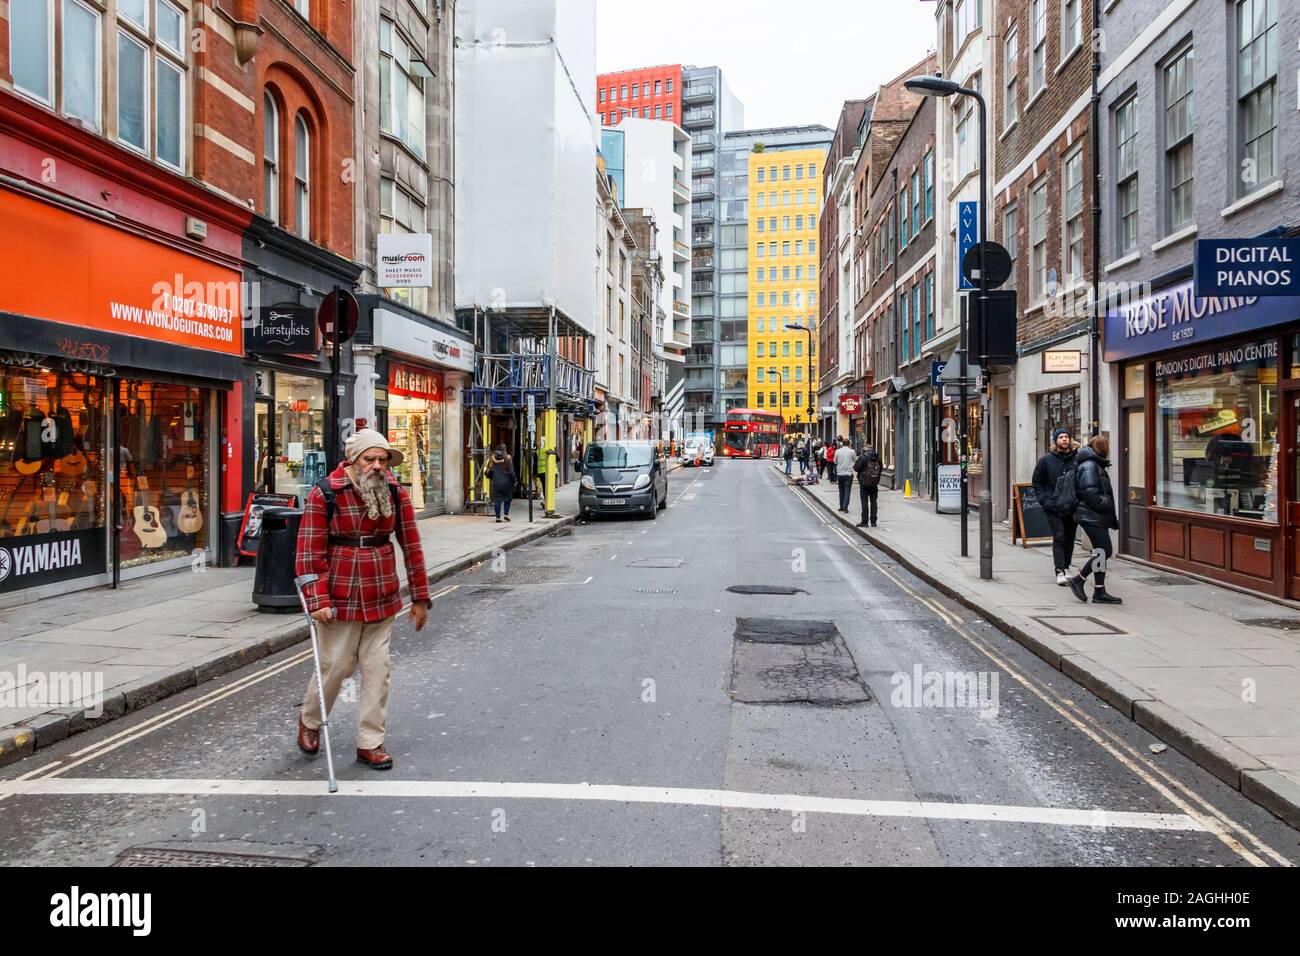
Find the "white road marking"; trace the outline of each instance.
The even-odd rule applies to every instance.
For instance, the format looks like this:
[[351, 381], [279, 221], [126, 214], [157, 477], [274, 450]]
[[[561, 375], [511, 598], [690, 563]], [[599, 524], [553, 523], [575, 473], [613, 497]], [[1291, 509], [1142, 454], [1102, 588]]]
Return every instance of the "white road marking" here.
[[588, 584], [593, 580], [594, 576], [588, 576], [584, 581], [583, 583], [584, 585]]
[[[911, 801], [884, 801], [706, 789], [608, 785], [513, 782], [420, 781], [342, 781], [337, 796], [363, 797], [467, 799], [535, 799], [614, 802], [632, 804], [663, 804], [774, 811], [797, 811], [871, 817], [894, 817], [1146, 830], [1206, 832], [1204, 824], [1185, 814]], [[199, 779], [63, 778], [0, 782], [0, 793], [19, 795], [72, 796], [76, 795], [306, 797], [327, 797], [321, 781]]]

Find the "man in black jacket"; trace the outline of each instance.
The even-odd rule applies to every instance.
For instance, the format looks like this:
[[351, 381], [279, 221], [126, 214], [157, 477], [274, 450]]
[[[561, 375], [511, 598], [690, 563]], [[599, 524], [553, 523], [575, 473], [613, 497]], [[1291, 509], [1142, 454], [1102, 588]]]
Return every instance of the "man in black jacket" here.
[[862, 506], [862, 518], [858, 527], [875, 527], [877, 523], [878, 490], [882, 467], [881, 458], [872, 445], [866, 444], [858, 456], [853, 467], [858, 477]]
[[1067, 586], [1070, 578], [1069, 571], [1076, 538], [1077, 526], [1071, 508], [1058, 505], [1056, 493], [1058, 481], [1062, 474], [1075, 467], [1077, 448], [1067, 428], [1059, 427], [1052, 432], [1052, 449], [1039, 460], [1032, 475], [1032, 483], [1053, 532], [1053, 553], [1057, 585]]

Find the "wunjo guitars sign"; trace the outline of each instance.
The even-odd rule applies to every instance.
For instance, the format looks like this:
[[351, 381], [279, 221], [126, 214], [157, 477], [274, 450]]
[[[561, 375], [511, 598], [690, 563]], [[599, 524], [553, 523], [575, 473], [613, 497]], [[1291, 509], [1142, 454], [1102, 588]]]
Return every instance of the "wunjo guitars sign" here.
[[1194, 274], [1195, 294], [1199, 297], [1232, 296], [1252, 296], [1259, 297], [1300, 295], [1300, 238], [1256, 238], [1252, 239], [1209, 239], [1197, 241]]
[[1300, 318], [1300, 298], [1241, 295], [1202, 297], [1195, 295], [1194, 282], [1189, 281], [1146, 297], [1108, 309], [1104, 325], [1104, 359], [1109, 362], [1148, 355], [1179, 347], [1194, 345], [1216, 339], [1272, 327]]

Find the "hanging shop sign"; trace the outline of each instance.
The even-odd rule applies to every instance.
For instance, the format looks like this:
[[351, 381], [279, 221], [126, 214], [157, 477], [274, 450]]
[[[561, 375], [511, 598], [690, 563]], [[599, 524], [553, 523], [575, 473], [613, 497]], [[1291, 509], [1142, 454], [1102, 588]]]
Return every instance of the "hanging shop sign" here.
[[246, 331], [246, 348], [249, 353], [310, 355], [318, 352], [317, 321], [317, 307], [294, 304], [280, 304], [262, 308]]
[[431, 233], [402, 234], [396, 233], [382, 233], [377, 238], [377, 255], [378, 263], [376, 284], [382, 289], [395, 288], [427, 288], [433, 285], [433, 246]]
[[94, 330], [239, 356], [243, 354], [241, 310], [241, 274], [103, 223], [6, 190], [0, 190], [0, 216], [9, 234], [23, 240], [9, 243], [0, 262], [0, 286], [5, 289], [4, 311], [69, 324], [69, 338]]
[[976, 246], [980, 239], [978, 232], [978, 202], [959, 202], [959, 214], [958, 237], [959, 247], [957, 260], [958, 268], [958, 289], [963, 290], [970, 290], [976, 287], [965, 274], [962, 266], [969, 250]]
[[1160, 292], [1108, 310], [1104, 326], [1104, 358], [1107, 362], [1142, 356], [1186, 345], [1196, 345], [1206, 341], [1267, 328], [1295, 320], [1300, 313], [1300, 298], [1255, 296], [1197, 297], [1192, 280]]
[[840, 396], [838, 403], [839, 412], [848, 415], [856, 415], [861, 413], [863, 406], [863, 401], [861, 396], [854, 394], [845, 394]]
[[442, 402], [444, 394], [442, 373], [394, 362], [390, 364], [389, 379], [389, 393], [436, 402]]
[[1271, 237], [1247, 239], [1197, 239], [1194, 272], [1195, 295], [1202, 297], [1231, 296], [1300, 296], [1300, 238]]

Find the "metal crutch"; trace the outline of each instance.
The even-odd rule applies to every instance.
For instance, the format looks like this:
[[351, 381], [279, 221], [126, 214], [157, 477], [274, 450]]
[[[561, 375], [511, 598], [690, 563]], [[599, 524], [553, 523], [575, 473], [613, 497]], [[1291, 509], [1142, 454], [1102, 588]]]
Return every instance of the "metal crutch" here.
[[312, 617], [308, 608], [304, 592], [305, 587], [319, 580], [319, 576], [315, 574], [308, 574], [296, 577], [294, 583], [304, 612], [308, 619], [322, 718], [321, 728], [326, 752], [328, 773], [328, 793], [335, 793], [339, 790], [335, 774], [329, 732], [329, 721], [323, 686], [319, 648], [315, 621]]

